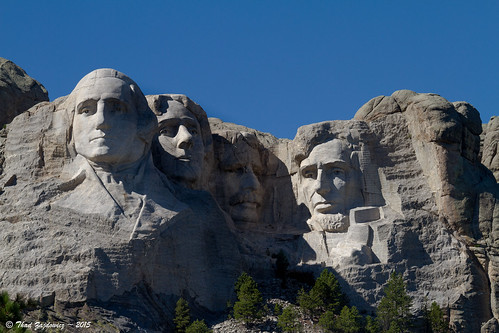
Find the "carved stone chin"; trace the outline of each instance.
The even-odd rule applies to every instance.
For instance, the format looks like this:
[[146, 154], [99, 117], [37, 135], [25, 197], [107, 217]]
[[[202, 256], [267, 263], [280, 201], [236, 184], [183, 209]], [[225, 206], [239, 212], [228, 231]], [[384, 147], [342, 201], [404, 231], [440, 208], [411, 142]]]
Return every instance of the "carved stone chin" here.
[[313, 215], [309, 220], [308, 218], [307, 223], [312, 231], [323, 231], [333, 233], [342, 233], [348, 231], [349, 223], [349, 216], [340, 213], [334, 214], [319, 214], [321, 213]]

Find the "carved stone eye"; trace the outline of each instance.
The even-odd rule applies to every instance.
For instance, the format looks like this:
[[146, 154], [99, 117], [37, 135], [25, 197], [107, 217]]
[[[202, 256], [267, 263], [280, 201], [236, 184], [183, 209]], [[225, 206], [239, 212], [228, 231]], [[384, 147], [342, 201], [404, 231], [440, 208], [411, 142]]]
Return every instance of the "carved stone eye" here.
[[346, 173], [345, 172], [343, 169], [339, 168], [334, 168], [331, 173], [332, 173], [333, 176], [338, 177], [342, 176]]
[[306, 178], [315, 178], [315, 172], [311, 170], [306, 170], [302, 172], [303, 177]]
[[174, 126], [166, 126], [162, 128], [161, 128], [159, 133], [162, 135], [170, 137], [174, 137], [176, 134], [178, 130], [178, 127]]

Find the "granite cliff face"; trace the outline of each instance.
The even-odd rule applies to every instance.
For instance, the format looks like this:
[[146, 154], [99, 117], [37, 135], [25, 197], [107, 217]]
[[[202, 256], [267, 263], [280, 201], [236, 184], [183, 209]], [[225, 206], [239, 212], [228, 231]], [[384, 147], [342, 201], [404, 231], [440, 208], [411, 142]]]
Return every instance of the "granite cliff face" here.
[[0, 126], [11, 122], [13, 118], [36, 104], [43, 101], [48, 101], [48, 94], [46, 89], [40, 83], [28, 76], [24, 70], [16, 65], [12, 62], [4, 58], [0, 58]]
[[[381, 291], [393, 270], [403, 274], [416, 312], [427, 297], [445, 308], [456, 332], [473, 332], [498, 329], [499, 309], [499, 216], [497, 172], [497, 117], [486, 126], [482, 151], [480, 151], [481, 120], [478, 111], [466, 102], [450, 102], [435, 94], [420, 94], [406, 90], [372, 99], [359, 109], [353, 120], [321, 122], [300, 127], [293, 141], [206, 116], [206, 111], [186, 96], [169, 94], [144, 96], [133, 80], [115, 70], [103, 69], [86, 75], [69, 96], [36, 105], [17, 116], [1, 134], [0, 148], [4, 159], [0, 176], [0, 289], [40, 299], [44, 305], [59, 309], [88, 308], [122, 330], [169, 331], [175, 302], [181, 296], [189, 300], [196, 314], [213, 319], [224, 309], [237, 276], [244, 270], [263, 281], [273, 275], [275, 260], [271, 255], [283, 250], [293, 270], [319, 273], [325, 266], [335, 272], [352, 304], [371, 313], [383, 295]], [[122, 138], [124, 126], [131, 126]]]

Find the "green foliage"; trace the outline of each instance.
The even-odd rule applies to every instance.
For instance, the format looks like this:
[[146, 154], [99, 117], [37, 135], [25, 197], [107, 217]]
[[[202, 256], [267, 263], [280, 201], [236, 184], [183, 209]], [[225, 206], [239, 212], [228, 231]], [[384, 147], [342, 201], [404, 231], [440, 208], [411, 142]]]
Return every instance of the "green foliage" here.
[[327, 310], [320, 318], [318, 324], [324, 329], [328, 331], [334, 331], [335, 327], [336, 315], [331, 310]]
[[368, 333], [376, 333], [380, 332], [380, 329], [378, 321], [370, 316], [367, 316], [366, 319], [365, 328], [365, 332]]
[[321, 307], [322, 309], [323, 303], [319, 295], [311, 290], [310, 292], [306, 292], [302, 287], [301, 290], [298, 292], [297, 301], [299, 305], [305, 312], [308, 316], [313, 317], [318, 315]]
[[359, 313], [356, 307], [354, 306], [350, 308], [346, 306], [344, 306], [336, 320], [336, 326], [335, 324], [336, 329], [340, 332], [347, 333], [357, 333], [361, 331], [362, 327], [362, 321], [361, 323], [362, 318]]
[[295, 310], [290, 306], [284, 308], [281, 315], [278, 318], [277, 326], [284, 332], [298, 332], [301, 330], [301, 326], [298, 320], [298, 316]]
[[327, 310], [331, 310], [337, 315], [342, 307], [342, 306], [346, 305], [345, 298], [344, 294], [342, 293], [341, 288], [334, 274], [326, 269], [324, 269], [312, 289], [316, 293], [320, 295], [323, 302]]
[[175, 325], [175, 332], [180, 333], [185, 333], [187, 328], [189, 325], [191, 319], [190, 316], [190, 312], [188, 304], [186, 300], [182, 298], [181, 298], [176, 302], [175, 313], [174, 323]]
[[299, 293], [297, 299], [299, 305], [303, 309], [311, 316], [315, 316], [324, 311], [330, 310], [335, 314], [339, 314], [341, 307], [346, 304], [345, 297], [334, 274], [326, 269], [324, 269], [312, 288], [308, 293], [302, 289]]
[[402, 275], [392, 272], [387, 284], [384, 289], [385, 296], [381, 300], [377, 310], [378, 320], [382, 330], [389, 332], [404, 332], [408, 330], [411, 319], [410, 307], [411, 308], [412, 301], [411, 297], [407, 294], [405, 284]]
[[205, 320], [195, 320], [192, 324], [188, 326], [185, 332], [188, 333], [210, 333], [212, 332], [211, 328], [210, 330], [204, 321]]
[[15, 325], [16, 321], [22, 321], [23, 315], [21, 311], [26, 305], [21, 298], [17, 297], [15, 301], [11, 301], [7, 292], [2, 292], [0, 295], [0, 332], [23, 332], [27, 331], [23, 328], [19, 328], [16, 326], [8, 331], [4, 326], [7, 321], [12, 321]]
[[280, 316], [278, 315], [282, 314], [283, 309], [281, 305], [277, 303], [276, 303], [274, 307], [274, 314]]
[[234, 312], [234, 317], [235, 319], [244, 321], [246, 324], [254, 320], [259, 319], [262, 315], [260, 310], [262, 301], [262, 296], [255, 281], [246, 273], [242, 273], [242, 274], [235, 283], [235, 288], [238, 300], [235, 303], [233, 308]]
[[424, 314], [424, 318], [427, 325], [428, 331], [434, 333], [445, 333], [450, 332], [449, 325], [447, 321], [445, 320], [443, 311], [440, 307], [436, 302], [432, 302], [429, 311], [425, 305]]

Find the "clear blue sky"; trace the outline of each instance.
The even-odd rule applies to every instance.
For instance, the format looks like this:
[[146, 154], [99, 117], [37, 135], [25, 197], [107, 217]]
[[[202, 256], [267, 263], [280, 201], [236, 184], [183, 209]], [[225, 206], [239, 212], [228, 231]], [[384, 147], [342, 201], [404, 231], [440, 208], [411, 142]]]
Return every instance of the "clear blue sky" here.
[[183, 93], [202, 105], [209, 115], [284, 137], [293, 138], [299, 126], [320, 121], [352, 118], [358, 108], [370, 99], [379, 95], [388, 95], [399, 89], [438, 93], [451, 101], [466, 100], [480, 111], [484, 123], [493, 115], [498, 115], [499, 79], [499, 1], [296, 1], [290, 0], [218, 1], [214, 0], [196, 1], [89, 1], [63, 0], [37, 1], [3, 0], [0, 9], [0, 56], [15, 62], [46, 87], [51, 100], [70, 93], [81, 77], [95, 68], [110, 67], [122, 71], [137, 82], [145, 94]]

